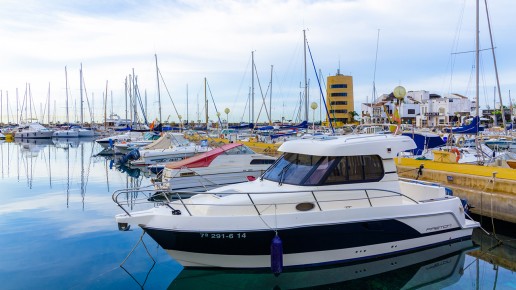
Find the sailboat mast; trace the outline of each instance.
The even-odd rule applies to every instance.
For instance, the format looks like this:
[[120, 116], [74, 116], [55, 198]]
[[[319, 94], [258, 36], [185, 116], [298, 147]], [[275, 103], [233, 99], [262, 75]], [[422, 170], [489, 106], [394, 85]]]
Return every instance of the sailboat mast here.
[[158, 99], [159, 109], [159, 118], [160, 124], [162, 121], [162, 112], [161, 108], [160, 93], [160, 86], [159, 75], [159, 71], [157, 59], [157, 54], [155, 54], [155, 62], [156, 68], [157, 86]]
[[[7, 115], [7, 123], [9, 126], [10, 122], [9, 113], [10, 112], [9, 107], [9, 100], [8, 91], [6, 91], [6, 99]], [[511, 106], [512, 108], [512, 105]]]
[[305, 96], [304, 101], [305, 111], [305, 115], [304, 120], [302, 120], [300, 121], [308, 120], [308, 103], [309, 99], [308, 92], [307, 70], [306, 59], [306, 43], [307, 45], [306, 36], [306, 31], [304, 30], [303, 29], [304, 47], [304, 92]]
[[485, 5], [487, 20], [490, 38], [491, 47], [493, 58], [495, 73], [498, 91], [499, 98], [500, 102], [502, 116], [502, 120], [504, 128], [506, 128], [505, 112], [502, 98], [500, 85], [498, 72], [496, 59], [495, 55], [493, 39], [491, 27], [490, 23], [489, 10], [488, 12], [487, 0], [485, 0]]
[[65, 65], [65, 82], [66, 98], [66, 123], [69, 124], [69, 117], [68, 100], [68, 89], [67, 72], [67, 68]]
[[80, 65], [80, 121], [81, 127], [84, 123], [83, 114], [83, 79], [82, 62]]
[[252, 51], [252, 69], [251, 67], [252, 73], [251, 91], [251, 107], [250, 105], [251, 111], [251, 122], [253, 122], [255, 121], [254, 116], [255, 118], [254, 111], [254, 68], [255, 70], [254, 63], [254, 51]]
[[106, 87], [104, 95], [104, 130], [107, 130], [107, 102], [108, 94], [107, 96], [108, 84], [108, 80], [106, 80]]
[[48, 94], [48, 115], [47, 120], [48, 118], [48, 124], [50, 125], [51, 120], [50, 117], [51, 119], [50, 114], [50, 83], [49, 81]]
[[480, 117], [479, 112], [479, 32], [479, 0], [476, 0], [476, 48], [475, 52], [476, 54], [475, 59], [476, 79], [476, 93], [475, 97], [476, 105], [476, 116]]
[[189, 122], [189, 110], [188, 93], [188, 83], [186, 86], [186, 123], [188, 126]]
[[204, 81], [204, 86], [205, 104], [205, 114], [206, 126], [206, 130], [208, 130], [208, 107], [207, 90], [207, 80], [205, 76]]
[[273, 65], [271, 65], [271, 71], [270, 88], [270, 93], [269, 106], [270, 110], [269, 115], [269, 125], [272, 125], [272, 93], [273, 75]]

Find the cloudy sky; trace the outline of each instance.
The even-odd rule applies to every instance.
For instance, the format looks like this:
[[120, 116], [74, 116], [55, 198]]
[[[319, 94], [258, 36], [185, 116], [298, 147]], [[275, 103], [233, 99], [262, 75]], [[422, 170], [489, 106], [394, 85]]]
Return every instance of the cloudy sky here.
[[[2, 121], [7, 122], [7, 96], [9, 100], [9, 117], [12, 122], [16, 113], [16, 89], [21, 108], [25, 96], [31, 96], [35, 115], [41, 119], [50, 95], [51, 116], [65, 121], [66, 94], [65, 67], [68, 75], [70, 121], [77, 120], [80, 96], [79, 69], [82, 62], [85, 85], [85, 120], [90, 121], [92, 109], [96, 120], [103, 118], [103, 94], [108, 91], [107, 111], [125, 116], [124, 80], [134, 72], [142, 98], [146, 94], [149, 120], [158, 117], [157, 81], [154, 55], [156, 55], [163, 80], [161, 84], [162, 119], [178, 120], [178, 114], [191, 120], [204, 119], [204, 78], [207, 78], [210, 119], [215, 119], [215, 105], [225, 118], [224, 108], [230, 108], [229, 122], [247, 121], [249, 105], [247, 101], [251, 82], [251, 52], [254, 51], [257, 76], [255, 80], [255, 117], [259, 114], [263, 95], [267, 94], [272, 75], [272, 119], [295, 119], [304, 80], [303, 33], [305, 29], [315, 68], [324, 78], [339, 71], [344, 74], [353, 76], [356, 111], [360, 110], [359, 104], [371, 98], [375, 81], [378, 95], [391, 92], [394, 87], [402, 84], [408, 90], [426, 90], [437, 94], [458, 93], [474, 98], [475, 90], [474, 54], [475, 44], [475, 0], [386, 0], [260, 1], [168, 1], [164, 0], [144, 1], [129, 0], [91, 1], [49, 0], [0, 0], [0, 89], [2, 93]], [[514, 58], [516, 22], [514, 18], [515, 0], [499, 0], [488, 3], [501, 88], [505, 103], [509, 102], [508, 91], [516, 89], [516, 67]], [[491, 50], [481, 52], [480, 107], [493, 106], [494, 88], [496, 84]], [[483, 1], [481, 1], [480, 49], [491, 48]], [[319, 86], [309, 57], [307, 64], [310, 86], [310, 101], [319, 102]], [[374, 66], [379, 31], [376, 71]], [[259, 120], [266, 120], [263, 108]], [[314, 118], [319, 119], [319, 109]]]

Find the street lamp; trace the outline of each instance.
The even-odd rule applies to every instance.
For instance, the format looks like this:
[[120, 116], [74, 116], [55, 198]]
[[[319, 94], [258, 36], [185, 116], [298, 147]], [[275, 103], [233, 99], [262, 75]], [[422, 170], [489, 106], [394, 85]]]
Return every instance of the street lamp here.
[[316, 102], [312, 102], [310, 106], [313, 111], [313, 133], [315, 136], [315, 111], [318, 107], [318, 104]]
[[229, 119], [228, 114], [230, 113], [230, 109], [229, 108], [225, 108], [224, 112], [225, 112], [227, 116], [226, 121], [227, 119], [227, 129], [229, 129]]

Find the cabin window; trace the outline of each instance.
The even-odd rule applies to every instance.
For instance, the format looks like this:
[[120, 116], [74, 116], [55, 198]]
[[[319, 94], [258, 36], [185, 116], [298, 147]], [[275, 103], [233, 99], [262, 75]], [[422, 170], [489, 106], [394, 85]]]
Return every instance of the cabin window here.
[[250, 164], [252, 165], [261, 164], [272, 164], [276, 161], [273, 159], [255, 159], [251, 160]]
[[322, 157], [290, 153], [286, 153], [273, 165], [264, 173], [263, 178], [272, 181], [296, 185], [325, 185], [349, 183], [370, 182], [380, 181], [384, 177], [384, 172], [382, 160], [378, 155], [352, 156], [334, 157], [336, 156], [326, 156]]
[[372, 182], [381, 180], [384, 175], [383, 164], [381, 158], [377, 155], [367, 155], [365, 156], [351, 156], [341, 157], [338, 163], [330, 170], [326, 180], [320, 184], [328, 185], [333, 184], [351, 183], [364, 182]]
[[231, 155], [244, 154], [255, 154], [255, 152], [253, 150], [246, 146], [242, 145], [243, 146], [238, 146], [225, 151], [225, 154]]

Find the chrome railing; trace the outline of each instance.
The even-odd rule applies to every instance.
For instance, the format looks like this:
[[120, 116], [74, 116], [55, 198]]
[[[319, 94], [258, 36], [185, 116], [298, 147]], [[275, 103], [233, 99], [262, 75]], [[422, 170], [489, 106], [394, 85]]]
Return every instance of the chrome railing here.
[[[146, 189], [152, 186], [145, 186], [147, 187], [124, 189], [115, 191], [112, 196], [113, 201], [129, 216], [131, 216], [130, 212], [127, 208], [132, 210], [135, 206], [143, 204], [153, 204], [154, 207], [163, 205], [168, 207], [172, 210], [172, 214], [181, 214], [180, 210], [173, 207], [182, 206], [190, 216], [193, 216], [192, 211], [189, 207], [198, 206], [220, 206], [233, 207], [252, 206], [258, 215], [263, 215], [258, 208], [265, 206], [298, 205], [300, 201], [292, 202], [258, 203], [253, 200], [253, 196], [276, 194], [303, 193], [310, 193], [313, 199], [314, 206], [316, 205], [320, 212], [324, 210], [321, 204], [340, 202], [348, 202], [364, 200], [368, 201], [369, 207], [373, 207], [373, 201], [384, 198], [400, 197], [404, 198], [418, 205], [419, 202], [408, 196], [399, 192], [390, 190], [373, 188], [349, 189], [302, 190], [290, 191], [260, 192], [213, 192], [207, 193], [219, 196], [234, 195], [246, 195], [251, 203], [231, 204], [214, 204], [185, 202], [185, 199], [197, 194], [207, 194], [202, 192], [182, 191], [173, 192], [166, 190]], [[317, 195], [325, 192], [364, 192], [364, 197], [349, 198], [351, 197], [328, 200], [318, 200]], [[373, 196], [369, 195], [372, 191], [386, 193], [381, 195]]]

